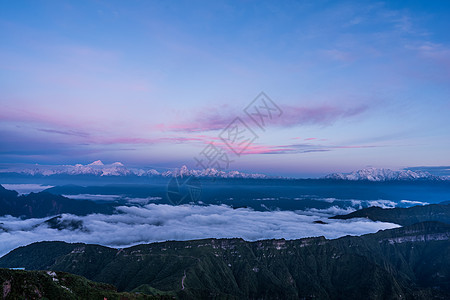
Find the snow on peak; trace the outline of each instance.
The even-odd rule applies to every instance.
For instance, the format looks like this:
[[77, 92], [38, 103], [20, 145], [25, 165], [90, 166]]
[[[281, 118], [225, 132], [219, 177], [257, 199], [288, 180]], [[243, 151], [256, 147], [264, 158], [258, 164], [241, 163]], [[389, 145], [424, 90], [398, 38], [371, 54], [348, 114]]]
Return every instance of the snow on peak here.
[[102, 166], [104, 165], [102, 161], [101, 160], [97, 160], [89, 164], [87, 165], [89, 166]]
[[427, 172], [406, 170], [402, 170], [396, 171], [389, 169], [379, 168], [381, 169], [371, 167], [352, 172], [348, 174], [342, 173], [335, 173], [325, 176], [326, 179], [351, 180], [356, 181], [356, 180], [379, 181], [404, 180], [416, 180], [420, 179], [433, 180], [439, 180], [440, 178], [431, 174]]
[[105, 165], [101, 160], [98, 160], [86, 165], [79, 164], [71, 165], [49, 166], [34, 166], [30, 169], [22, 169], [13, 171], [33, 176], [38, 175], [50, 176], [55, 175], [76, 175], [99, 176], [139, 176], [137, 177], [147, 176], [151, 177], [156, 176], [166, 177], [181, 176], [183, 177], [188, 176], [207, 178], [211, 177], [216, 178], [269, 178], [265, 175], [256, 173], [246, 173], [230, 170], [218, 170], [213, 168], [201, 169], [194, 169], [190, 170], [186, 165], [184, 165], [177, 169], [160, 172], [154, 169], [142, 169], [132, 168], [128, 169], [125, 165], [120, 162]]

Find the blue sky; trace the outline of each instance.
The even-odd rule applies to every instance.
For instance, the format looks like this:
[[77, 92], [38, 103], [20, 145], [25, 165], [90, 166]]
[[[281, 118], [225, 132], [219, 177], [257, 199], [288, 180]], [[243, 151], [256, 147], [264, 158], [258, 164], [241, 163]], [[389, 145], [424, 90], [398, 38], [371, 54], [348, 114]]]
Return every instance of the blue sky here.
[[[133, 166], [177, 167], [183, 164], [195, 168], [195, 158], [211, 141], [223, 148], [233, 161], [229, 169], [288, 175], [308, 176], [340, 171], [344, 172], [368, 166], [394, 168], [449, 165], [450, 57], [450, 5], [440, 1], [392, 1], [386, 2], [356, 1], [126, 1], [2, 1], [0, 12], [0, 102], [0, 163], [33, 163], [46, 164], [85, 163], [100, 159], [106, 162], [120, 161]], [[270, 121], [264, 131], [254, 128], [258, 137], [243, 155], [234, 156], [217, 137], [237, 116], [252, 125], [243, 110], [262, 90], [284, 111], [279, 119]]]

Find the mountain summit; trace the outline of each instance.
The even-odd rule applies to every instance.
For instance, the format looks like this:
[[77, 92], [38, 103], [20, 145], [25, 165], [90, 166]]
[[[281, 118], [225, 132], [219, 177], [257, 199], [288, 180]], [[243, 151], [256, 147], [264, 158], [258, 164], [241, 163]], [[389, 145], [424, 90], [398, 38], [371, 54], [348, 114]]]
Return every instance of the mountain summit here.
[[59, 165], [55, 166], [35, 165], [31, 168], [17, 168], [0, 170], [1, 173], [16, 173], [27, 176], [47, 176], [70, 175], [108, 176], [136, 176], [140, 177], [145, 176], [151, 177], [156, 176], [166, 177], [179, 176], [209, 177], [222, 178], [269, 178], [265, 175], [256, 173], [246, 173], [230, 170], [223, 171], [212, 168], [202, 169], [190, 169], [185, 165], [179, 168], [163, 172], [159, 172], [154, 169], [149, 169], [127, 168], [122, 162], [115, 162], [111, 164], [104, 164], [101, 160], [97, 160], [85, 165], [81, 164], [71, 165]]
[[330, 174], [324, 177], [325, 179], [344, 180], [349, 180], [356, 181], [360, 180], [381, 182], [382, 181], [405, 180], [442, 180], [443, 178], [431, 174], [427, 172], [419, 171], [404, 170], [394, 171], [395, 170], [380, 168], [382, 169], [374, 168], [365, 168], [348, 174], [344, 173], [336, 173]]
[[97, 160], [89, 164], [87, 165], [89, 166], [102, 166], [104, 165], [102, 161], [101, 160]]

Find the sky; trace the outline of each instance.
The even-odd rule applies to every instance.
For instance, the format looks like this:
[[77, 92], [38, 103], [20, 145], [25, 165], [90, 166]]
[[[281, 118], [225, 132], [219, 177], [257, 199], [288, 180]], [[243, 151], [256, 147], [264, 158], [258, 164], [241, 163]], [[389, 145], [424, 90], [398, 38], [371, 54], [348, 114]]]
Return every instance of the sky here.
[[[0, 163], [53, 164], [88, 163], [99, 159], [107, 163], [119, 161], [128, 166], [170, 168], [186, 165], [191, 168], [200, 168], [199, 161], [213, 163], [211, 149], [217, 150], [215, 157], [221, 157], [222, 168], [279, 175], [312, 176], [336, 172], [348, 172], [365, 167], [404, 168], [449, 166], [450, 118], [450, 4], [440, 1], [104, 1], [0, 1]], [[241, 134], [231, 146], [230, 128]]]

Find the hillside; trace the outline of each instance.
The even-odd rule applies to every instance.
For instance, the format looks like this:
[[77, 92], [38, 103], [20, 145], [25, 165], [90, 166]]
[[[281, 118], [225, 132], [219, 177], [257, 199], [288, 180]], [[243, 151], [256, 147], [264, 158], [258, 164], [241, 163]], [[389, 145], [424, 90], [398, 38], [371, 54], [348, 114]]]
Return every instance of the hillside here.
[[[82, 277], [63, 272], [43, 271], [26, 271], [18, 270], [0, 269], [0, 294], [4, 300], [13, 299], [64, 299], [69, 300], [74, 299], [97, 299], [101, 300], [108, 299], [164, 299], [164, 297], [160, 297], [134, 293], [119, 293], [112, 285], [90, 281]], [[165, 298], [170, 300], [170, 297]]]
[[333, 219], [338, 219], [367, 218], [373, 221], [377, 221], [395, 223], [404, 226], [411, 225], [415, 223], [429, 221], [437, 221], [450, 224], [450, 204], [430, 204], [432, 205], [419, 206], [415, 206], [407, 208], [390, 208], [370, 207], [359, 210], [346, 215], [338, 215], [330, 218]]
[[409, 226], [356, 237], [349, 236], [334, 240], [327, 240], [322, 237], [293, 240], [265, 240], [254, 242], [247, 242], [241, 239], [210, 239], [190, 241], [174, 241], [141, 245], [120, 249], [114, 249], [97, 245], [69, 244], [62, 242], [40, 242], [14, 250], [0, 259], [0, 267], [20, 267], [71, 272], [95, 281], [113, 284], [121, 291], [151, 291], [155, 289], [175, 293], [181, 298], [224, 298], [235, 299], [239, 298], [318, 299], [444, 299], [450, 297], [450, 225], [436, 222], [426, 222]]
[[100, 204], [87, 200], [73, 200], [60, 195], [55, 195], [47, 192], [31, 193], [27, 195], [20, 195], [15, 191], [5, 189], [4, 187], [0, 185], [0, 216], [7, 215], [18, 217], [35, 218], [39, 218], [56, 215], [64, 213], [70, 213], [78, 215], [85, 215], [91, 213], [113, 213], [113, 205], [109, 204]]

